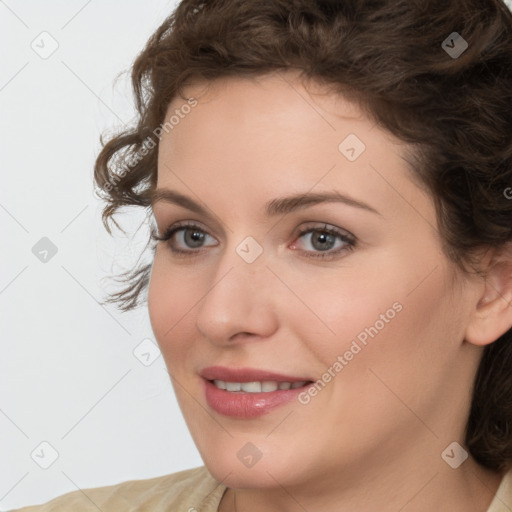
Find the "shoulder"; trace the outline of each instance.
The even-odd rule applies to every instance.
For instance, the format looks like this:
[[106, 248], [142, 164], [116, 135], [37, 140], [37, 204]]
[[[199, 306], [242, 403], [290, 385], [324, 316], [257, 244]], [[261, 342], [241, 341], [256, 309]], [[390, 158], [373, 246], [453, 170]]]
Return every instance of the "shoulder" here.
[[512, 468], [509, 471], [505, 473], [498, 489], [495, 496], [488, 509], [487, 512], [509, 512], [512, 508]]
[[172, 510], [180, 510], [194, 512], [216, 512], [218, 505], [226, 487], [215, 480], [204, 466], [154, 478], [141, 480], [132, 480], [109, 486], [77, 490], [58, 497], [44, 504], [26, 507], [9, 512], [62, 512], [71, 510], [79, 512], [97, 512], [99, 508], [104, 512], [135, 512], [140, 510], [156, 512]]

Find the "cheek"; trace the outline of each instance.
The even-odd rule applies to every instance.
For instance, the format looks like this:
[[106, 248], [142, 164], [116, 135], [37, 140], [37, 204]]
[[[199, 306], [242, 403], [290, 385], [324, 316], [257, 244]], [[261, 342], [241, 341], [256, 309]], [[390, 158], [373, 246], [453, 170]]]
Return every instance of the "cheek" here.
[[[413, 267], [396, 257], [392, 266], [378, 265], [378, 272], [368, 267], [365, 272], [355, 272], [351, 269], [341, 269], [334, 279], [326, 273], [324, 277], [317, 275], [314, 281], [297, 281], [294, 290], [298, 296], [305, 298], [309, 309], [296, 305], [281, 308], [282, 317], [308, 349], [314, 360], [320, 363], [315, 368], [320, 372], [325, 371], [338, 361], [338, 356], [345, 356], [344, 369], [350, 367], [354, 386], [369, 378], [368, 368], [374, 366], [387, 368], [403, 373], [406, 365], [421, 374], [434, 374], [437, 368], [446, 367], [446, 358], [439, 356], [455, 349], [461, 328], [457, 323], [457, 307], [450, 298], [449, 270], [442, 260], [420, 262]], [[429, 275], [432, 268], [436, 270]]]
[[194, 307], [205, 293], [198, 290], [199, 282], [195, 279], [188, 277], [186, 272], [176, 266], [172, 267], [165, 264], [163, 257], [156, 255], [151, 274], [148, 292], [148, 310], [152, 329], [165, 360], [168, 364], [183, 358], [187, 347], [192, 347], [191, 342], [194, 338], [192, 330], [193, 326], [190, 322], [194, 312]]
[[440, 268], [417, 287], [419, 281], [414, 274], [401, 276], [401, 282], [388, 287], [387, 279], [382, 281], [380, 286], [376, 286], [373, 294], [352, 296], [352, 315], [346, 313], [339, 317], [341, 321], [333, 324], [336, 331], [342, 333], [340, 337], [341, 343], [330, 355], [331, 362], [340, 354], [347, 362], [333, 391], [341, 403], [350, 403], [354, 408], [354, 423], [378, 425], [376, 417], [387, 418], [392, 410], [397, 418], [402, 418], [405, 423], [410, 420], [407, 406], [425, 417], [435, 406], [445, 383], [449, 381], [460, 343], [460, 329], [457, 323], [457, 307], [450, 298], [449, 275]]
[[[308, 350], [314, 355], [314, 360], [322, 362], [316, 369], [321, 371], [321, 366], [329, 367], [337, 358], [351, 348], [352, 343], [355, 339], [363, 349], [370, 340], [384, 336], [392, 324], [399, 322], [406, 301], [403, 291], [409, 286], [392, 277], [391, 269], [384, 270], [382, 265], [372, 265], [381, 269], [378, 274], [369, 268], [362, 270], [349, 264], [333, 269], [282, 269], [280, 274], [287, 283], [293, 283], [294, 296], [284, 297], [277, 306], [281, 323], [291, 330], [296, 342], [307, 345]], [[407, 276], [401, 276], [402, 282]]]

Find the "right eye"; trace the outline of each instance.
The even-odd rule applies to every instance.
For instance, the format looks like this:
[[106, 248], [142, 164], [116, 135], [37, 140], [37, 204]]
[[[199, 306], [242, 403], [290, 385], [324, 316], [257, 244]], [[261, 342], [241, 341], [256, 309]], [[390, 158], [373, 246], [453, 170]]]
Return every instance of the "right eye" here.
[[171, 225], [162, 236], [152, 235], [152, 238], [156, 240], [166, 242], [171, 251], [174, 253], [182, 255], [191, 255], [201, 251], [197, 250], [205, 246], [203, 244], [207, 237], [213, 238], [197, 225], [189, 222]]

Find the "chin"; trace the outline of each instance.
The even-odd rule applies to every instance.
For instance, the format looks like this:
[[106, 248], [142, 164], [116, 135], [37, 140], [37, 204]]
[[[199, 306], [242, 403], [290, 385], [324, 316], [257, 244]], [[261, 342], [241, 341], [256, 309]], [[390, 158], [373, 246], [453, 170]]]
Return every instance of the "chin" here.
[[205, 465], [213, 477], [218, 481], [231, 488], [270, 488], [298, 484], [301, 480], [301, 474], [307, 474], [308, 463], [304, 459], [299, 460], [297, 456], [293, 456], [295, 451], [292, 446], [289, 454], [284, 446], [279, 446], [262, 437], [261, 441], [255, 440], [253, 445], [250, 440], [250, 436], [238, 435], [237, 436], [215, 446], [202, 446], [198, 447]]
[[284, 477], [285, 472], [275, 464], [269, 463], [265, 464], [261, 460], [252, 467], [246, 467], [237, 460], [235, 462], [231, 456], [224, 459], [219, 459], [205, 460], [205, 465], [211, 474], [215, 479], [228, 487], [242, 489], [270, 488], [285, 484]]

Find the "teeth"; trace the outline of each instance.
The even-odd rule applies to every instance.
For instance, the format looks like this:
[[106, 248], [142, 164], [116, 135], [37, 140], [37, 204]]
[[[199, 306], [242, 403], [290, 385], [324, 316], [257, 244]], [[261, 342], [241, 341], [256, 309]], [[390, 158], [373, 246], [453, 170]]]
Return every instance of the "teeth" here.
[[226, 382], [226, 390], [229, 391], [240, 391], [241, 389], [242, 384], [240, 383], [230, 382]]
[[226, 388], [226, 383], [224, 381], [218, 380], [214, 380], [214, 383], [217, 388], [225, 390]]
[[294, 382], [285, 382], [267, 381], [257, 382], [259, 381], [241, 383], [237, 382], [228, 382], [220, 380], [214, 380], [213, 382], [216, 387], [220, 389], [235, 392], [240, 391], [249, 393], [272, 392], [278, 390], [287, 390], [302, 387], [306, 384], [306, 381]]
[[261, 392], [262, 390], [262, 384], [259, 382], [247, 382], [245, 383], [241, 383], [241, 390], [245, 392], [254, 393]]
[[276, 382], [268, 381], [264, 381], [261, 386], [262, 390], [262, 392], [267, 392], [276, 391], [278, 388], [278, 383]]

